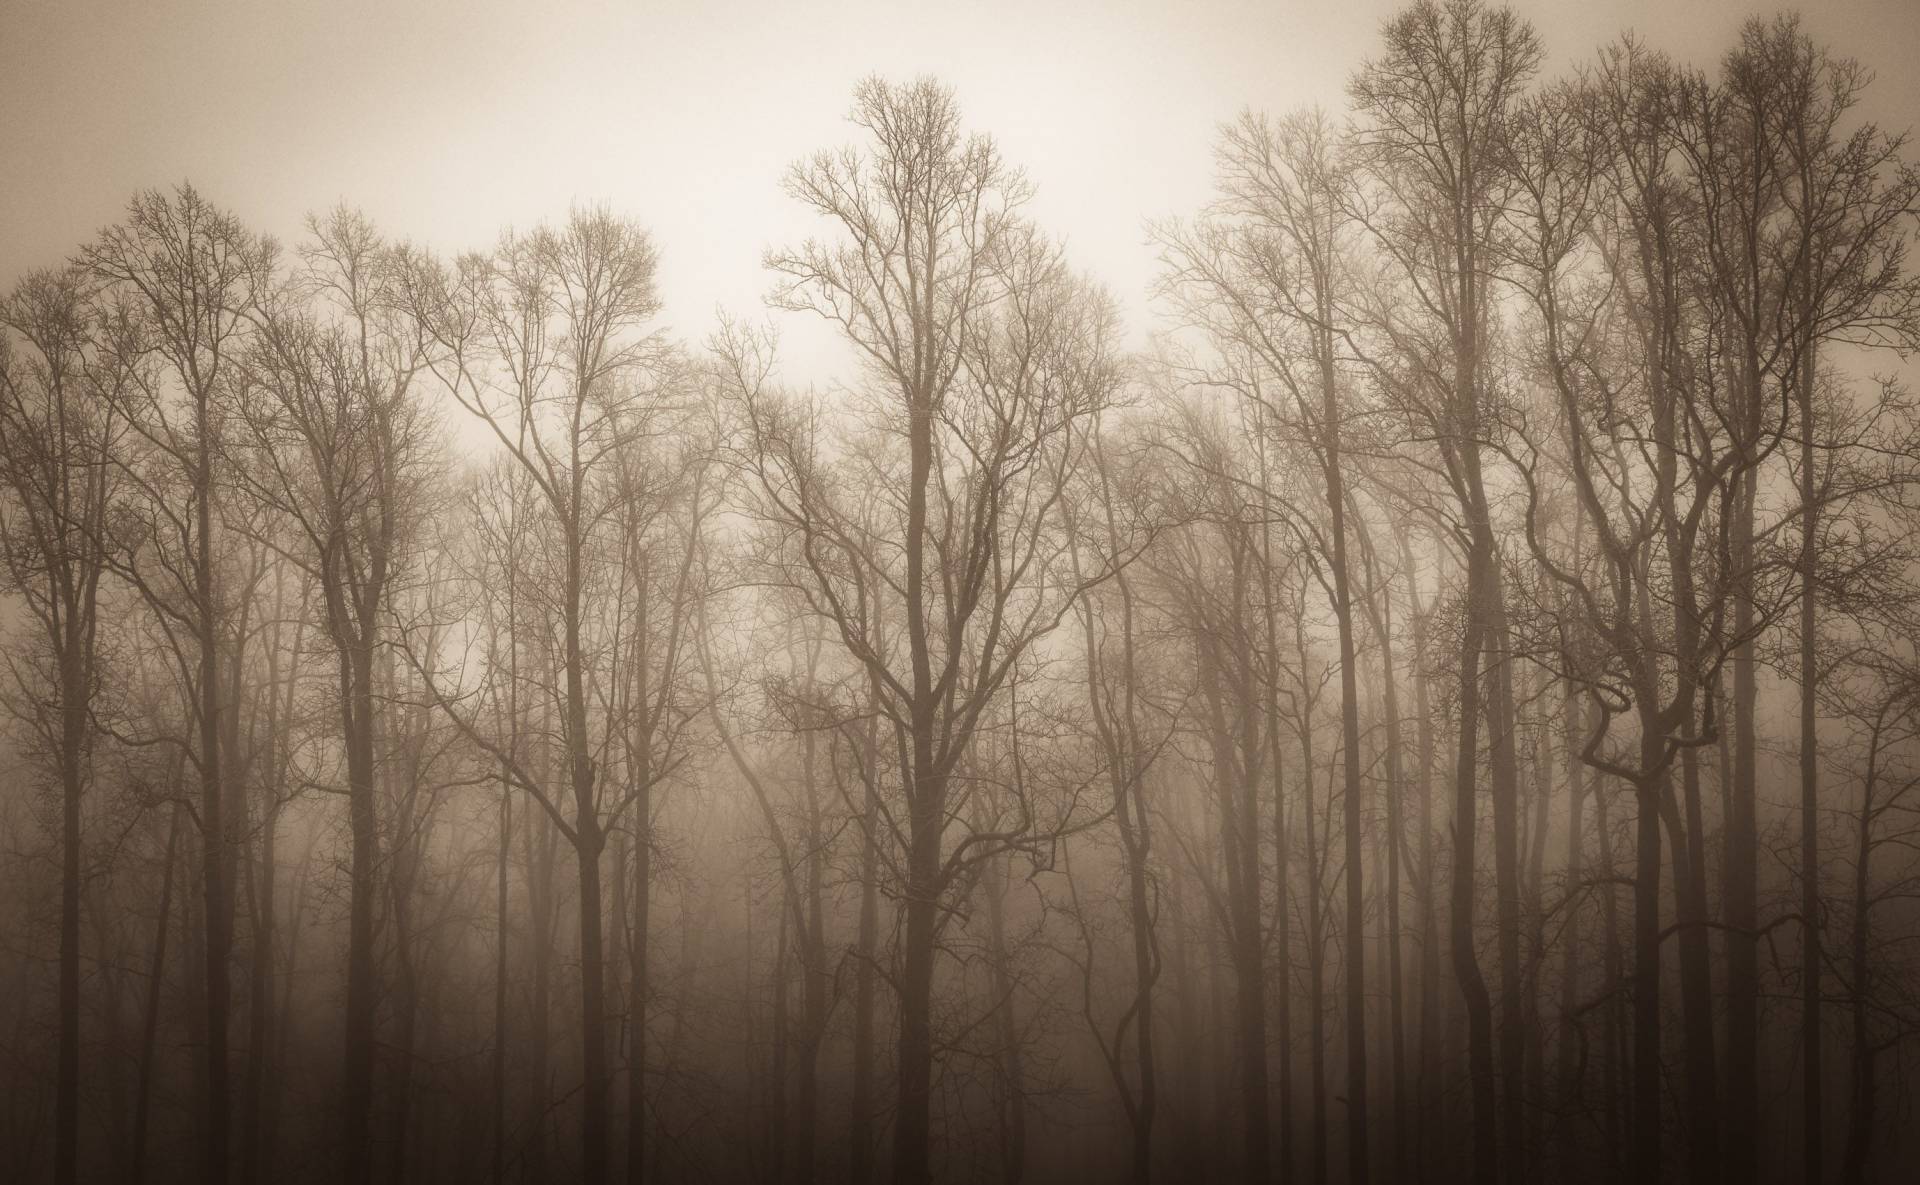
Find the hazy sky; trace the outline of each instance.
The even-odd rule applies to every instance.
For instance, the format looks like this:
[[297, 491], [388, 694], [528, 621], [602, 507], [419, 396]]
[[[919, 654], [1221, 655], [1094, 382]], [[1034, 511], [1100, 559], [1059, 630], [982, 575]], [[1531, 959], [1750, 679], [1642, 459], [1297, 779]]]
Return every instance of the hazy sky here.
[[[605, 202], [651, 227], [661, 249], [667, 324], [684, 338], [705, 336], [717, 305], [758, 316], [764, 247], [802, 237], [813, 224], [777, 185], [790, 160], [854, 135], [844, 119], [854, 81], [872, 71], [899, 78], [930, 72], [955, 86], [970, 125], [991, 133], [1037, 185], [1036, 216], [1069, 243], [1074, 262], [1112, 287], [1138, 335], [1154, 261], [1141, 229], [1144, 219], [1191, 212], [1208, 197], [1212, 129], [1246, 105], [1278, 111], [1312, 101], [1338, 111], [1347, 75], [1372, 51], [1391, 0], [1216, 0], [1074, 3], [1051, 0], [778, 4], [740, 0], [481, 4], [418, 0], [0, 0], [0, 283], [59, 258], [119, 214], [134, 189], [191, 179], [208, 197], [283, 240], [299, 236], [302, 214], [345, 200], [364, 208], [387, 232], [447, 250], [487, 245], [501, 226], [561, 217], [573, 201]], [[1745, 0], [1515, 0], [1541, 30], [1558, 71], [1628, 27], [1683, 59], [1710, 66], [1746, 16], [1779, 7]], [[1870, 114], [1898, 128], [1920, 123], [1920, 0], [1850, 0], [1805, 5], [1812, 33], [1876, 71]]]

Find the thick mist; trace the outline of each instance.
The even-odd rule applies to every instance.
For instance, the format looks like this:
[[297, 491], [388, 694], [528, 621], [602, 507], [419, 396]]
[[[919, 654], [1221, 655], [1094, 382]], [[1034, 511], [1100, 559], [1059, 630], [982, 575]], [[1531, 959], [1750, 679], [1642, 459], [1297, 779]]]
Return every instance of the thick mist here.
[[[487, 127], [532, 133], [495, 211], [475, 184], [436, 221], [375, 219], [426, 199], [318, 191], [294, 227], [197, 180], [234, 129], [194, 123], [140, 181], [116, 187], [107, 226], [31, 247], [0, 300], [0, 1154], [19, 1181], [143, 1183], [946, 1182], [1874, 1182], [1910, 1175], [1920, 1012], [1920, 593], [1914, 548], [1920, 416], [1904, 377], [1920, 336], [1920, 166], [1862, 54], [1885, 48], [1788, 14], [1662, 38], [1470, 0], [1418, 0], [1333, 37], [1303, 104], [1193, 120], [1180, 176], [1089, 190], [1144, 166], [1013, 151], [1085, 116], [1085, 87], [1000, 74], [842, 71], [843, 38], [749, 137], [736, 93], [687, 118], [643, 186], [526, 212], [553, 146], [591, 138], [548, 117], [600, 92], [543, 68], [510, 85], [425, 63], [412, 94], [447, 122], [448, 162]], [[1168, 69], [1222, 68], [1149, 115], [1136, 93], [1109, 111], [1114, 152], [1252, 70], [1211, 8]], [[290, 42], [311, 14], [226, 30], [214, 78], [315, 62]], [[1100, 22], [1077, 71], [1132, 88], [1164, 13]], [[480, 17], [447, 40], [486, 64], [520, 31], [529, 61], [552, 66], [552, 28]], [[65, 173], [25, 182], [30, 236], [64, 225]], [[339, 156], [343, 177], [375, 172], [417, 110]], [[690, 215], [658, 189], [673, 169], [727, 204]], [[580, 185], [612, 176], [583, 152]]]

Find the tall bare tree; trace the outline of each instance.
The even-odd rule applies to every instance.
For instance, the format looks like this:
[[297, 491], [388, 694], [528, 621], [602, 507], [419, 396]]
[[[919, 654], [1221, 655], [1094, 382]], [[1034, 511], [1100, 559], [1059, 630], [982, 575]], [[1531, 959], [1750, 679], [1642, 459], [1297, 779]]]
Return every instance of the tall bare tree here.
[[603, 210], [578, 209], [562, 227], [504, 234], [492, 255], [465, 255], [453, 272], [417, 256], [403, 281], [402, 301], [430, 342], [425, 367], [459, 405], [479, 422], [534, 487], [554, 531], [542, 557], [555, 628], [556, 684], [545, 691], [558, 717], [566, 762], [557, 779], [530, 769], [435, 682], [432, 692], [459, 725], [537, 803], [574, 850], [578, 876], [583, 1060], [582, 1180], [601, 1185], [609, 1167], [609, 1086], [601, 863], [609, 824], [628, 809], [636, 788], [617, 791], [602, 777], [610, 737], [608, 715], [596, 705], [595, 685], [605, 675], [596, 629], [615, 608], [606, 602], [619, 553], [612, 545], [623, 492], [615, 477], [622, 454], [665, 428], [675, 401], [667, 352], [654, 336], [641, 332], [659, 308], [655, 287], [657, 254], [640, 226]]
[[222, 588], [218, 506], [223, 488], [219, 466], [228, 397], [255, 308], [270, 282], [276, 247], [245, 229], [234, 216], [212, 205], [189, 185], [168, 194], [148, 190], [132, 200], [126, 221], [105, 231], [81, 252], [85, 268], [110, 290], [130, 329], [120, 340], [130, 381], [121, 388], [116, 412], [129, 427], [131, 448], [109, 454], [129, 487], [111, 529], [117, 573], [132, 584], [157, 619], [191, 700], [189, 753], [201, 781], [196, 820], [201, 838], [206, 1022], [203, 1179], [222, 1185], [230, 1175], [230, 957], [233, 940], [234, 797], [224, 771], [223, 742], [233, 705], [221, 689], [223, 625], [233, 598]]
[[93, 780], [93, 703], [102, 681], [100, 634], [101, 581], [108, 567], [106, 517], [116, 489], [110, 456], [125, 428], [115, 421], [115, 397], [129, 380], [127, 354], [100, 347], [99, 336], [111, 332], [83, 271], [70, 268], [28, 275], [0, 304], [0, 586], [20, 597], [33, 624], [21, 651], [7, 655], [12, 687], [0, 700], [28, 729], [46, 774], [58, 783], [60, 804], [61, 884], [54, 1175], [57, 1185], [73, 1185], [79, 1172], [80, 967], [84, 800]]
[[[899, 86], [875, 79], [857, 88], [852, 119], [870, 138], [869, 148], [820, 153], [789, 172], [788, 192], [834, 227], [835, 238], [768, 255], [778, 306], [817, 313], [839, 329], [860, 359], [863, 381], [856, 396], [873, 430], [874, 465], [900, 492], [877, 524], [860, 515], [857, 454], [835, 458], [817, 416], [770, 389], [766, 360], [736, 331], [719, 341], [735, 375], [736, 461], [752, 513], [797, 559], [782, 575], [830, 625], [842, 651], [868, 674], [902, 750], [905, 813], [888, 821], [906, 855], [893, 1179], [916, 1185], [931, 1179], [931, 1094], [935, 1046], [930, 1005], [945, 898], [961, 871], [1031, 836], [1037, 821], [1030, 809], [990, 833], [969, 830], [951, 777], [1017, 662], [1067, 615], [1079, 588], [1059, 576], [1066, 559], [1056, 508], [1083, 443], [1078, 426], [1108, 398], [1113, 384], [1107, 306], [1068, 273], [1057, 252], [1018, 216], [1029, 187], [986, 137], [964, 135], [953, 94], [930, 79]], [[898, 600], [904, 619], [894, 645], [882, 650], [867, 606], [882, 595]]]

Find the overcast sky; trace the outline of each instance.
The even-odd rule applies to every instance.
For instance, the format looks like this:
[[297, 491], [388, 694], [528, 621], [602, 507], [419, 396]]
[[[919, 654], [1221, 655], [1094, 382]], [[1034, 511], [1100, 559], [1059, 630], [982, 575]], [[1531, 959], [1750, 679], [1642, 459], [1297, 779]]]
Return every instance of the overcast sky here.
[[[303, 214], [344, 200], [365, 209], [387, 232], [447, 250], [488, 245], [500, 227], [561, 217], [573, 202], [604, 202], [650, 226], [661, 249], [665, 322], [684, 339], [705, 337], [717, 306], [758, 317], [767, 280], [758, 263], [766, 246], [801, 238], [813, 225], [777, 184], [790, 160], [854, 135], [843, 119], [858, 77], [933, 74], [955, 86], [971, 127], [992, 133], [1038, 186], [1034, 213], [1120, 301], [1135, 343], [1149, 322], [1145, 293], [1155, 265], [1142, 222], [1192, 211], [1208, 197], [1212, 129], [1245, 105], [1277, 111], [1312, 102], [1339, 111], [1348, 74], [1374, 49], [1390, 0], [1270, 0], [779, 3], [722, 0], [454, 3], [443, 0], [0, 0], [0, 283], [58, 259], [119, 215], [133, 190], [190, 179], [210, 198], [282, 240], [298, 237]], [[1684, 60], [1711, 66], [1747, 16], [1780, 7], [1746, 0], [1515, 0], [1546, 38], [1553, 71], [1566, 70], [1627, 27]], [[1879, 74], [1866, 106], [1884, 125], [1920, 124], [1920, 1], [1849, 0], [1805, 5], [1810, 31]]]

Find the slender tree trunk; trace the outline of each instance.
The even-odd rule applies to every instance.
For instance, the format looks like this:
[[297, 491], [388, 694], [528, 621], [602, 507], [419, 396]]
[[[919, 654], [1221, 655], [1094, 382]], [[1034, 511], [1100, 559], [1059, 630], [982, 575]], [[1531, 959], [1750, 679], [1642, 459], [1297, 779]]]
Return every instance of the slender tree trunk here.
[[138, 1083], [135, 1096], [131, 1156], [131, 1185], [141, 1185], [146, 1171], [146, 1150], [156, 1041], [165, 971], [166, 951], [174, 882], [175, 855], [181, 822], [182, 809], [177, 803], [171, 813], [151, 964], [143, 1015]]
[[[605, 1013], [605, 962], [603, 948], [600, 856], [604, 840], [589, 802], [576, 824], [579, 871], [583, 1067], [582, 1174], [583, 1185], [602, 1185], [608, 1170], [608, 1083]], [[590, 789], [582, 797], [590, 800]]]
[[1487, 706], [1495, 859], [1497, 943], [1500, 974], [1500, 997], [1498, 1051], [1501, 1068], [1501, 1155], [1505, 1174], [1510, 1183], [1528, 1179], [1524, 1063], [1529, 1007], [1520, 951], [1521, 923], [1517, 727], [1510, 636], [1497, 555], [1489, 545], [1485, 585], [1490, 613], [1487, 644], [1495, 653], [1491, 659], [1491, 695]]
[[941, 880], [942, 839], [946, 823], [946, 772], [935, 768], [936, 703], [932, 671], [932, 648], [926, 602], [925, 558], [928, 529], [928, 484], [933, 465], [932, 391], [915, 389], [909, 396], [909, 465], [905, 605], [907, 644], [913, 674], [909, 713], [910, 767], [907, 771], [908, 851], [897, 1057], [899, 1081], [894, 1146], [894, 1185], [927, 1185], [931, 1180], [931, 1092], [933, 1065], [931, 998]]
[[248, 879], [253, 887], [254, 936], [251, 963], [248, 1051], [243, 1122], [242, 1179], [249, 1183], [261, 1180], [261, 1169], [264, 1103], [268, 1092], [266, 1081], [274, 1024], [271, 975], [275, 941], [275, 882], [277, 878], [276, 840], [278, 827], [277, 804], [269, 802], [262, 827], [259, 871]]
[[[1245, 626], [1245, 553], [1238, 539], [1229, 545], [1234, 549], [1232, 654], [1224, 654], [1221, 640], [1205, 634], [1196, 639], [1213, 751], [1213, 774], [1219, 813], [1220, 849], [1225, 869], [1228, 955], [1235, 981], [1233, 1029], [1242, 1118], [1244, 1176], [1249, 1182], [1266, 1183], [1270, 1173], [1270, 1157], [1265, 982], [1266, 942], [1260, 919], [1258, 797], [1258, 750], [1262, 746], [1248, 665], [1253, 661], [1243, 641], [1253, 635]], [[1225, 708], [1230, 700], [1238, 709], [1231, 720]], [[1231, 660], [1231, 687], [1223, 677]], [[1241, 757], [1235, 760], [1236, 739]]]
[[[1532, 735], [1530, 770], [1533, 789], [1531, 820], [1528, 832], [1529, 853], [1525, 883], [1525, 915], [1528, 925], [1524, 978], [1526, 997], [1526, 1097], [1536, 1109], [1547, 1103], [1546, 1034], [1542, 1012], [1540, 982], [1546, 963], [1548, 918], [1545, 902], [1545, 868], [1556, 774], [1550, 750], [1553, 717], [1548, 707], [1548, 679], [1529, 680], [1528, 701], [1542, 705]], [[1544, 1139], [1531, 1149], [1536, 1175], [1543, 1160]], [[1541, 1124], [1533, 1125], [1536, 1138], [1543, 1134]]]
[[650, 758], [643, 758], [642, 766], [634, 772], [639, 785], [634, 798], [635, 832], [631, 913], [632, 932], [627, 944], [630, 964], [628, 1054], [629, 1069], [627, 1182], [631, 1185], [643, 1185], [647, 1174], [648, 1135], [646, 1062], [652, 970], [650, 961], [652, 836], [651, 827]]
[[1469, 1064], [1473, 1133], [1473, 1180], [1485, 1183], [1497, 1180], [1498, 1169], [1491, 1000], [1475, 954], [1474, 927], [1476, 886], [1478, 727], [1481, 714], [1480, 669], [1486, 617], [1480, 603], [1492, 593], [1486, 586], [1491, 558], [1475, 555], [1469, 562], [1465, 636], [1460, 649], [1457, 704], [1458, 720], [1458, 750], [1456, 762], [1451, 895], [1451, 952], [1455, 976], [1465, 1003], [1468, 1026]]
[[1427, 615], [1419, 600], [1413, 554], [1404, 531], [1396, 531], [1403, 568], [1410, 582], [1409, 605], [1413, 635], [1413, 670], [1419, 768], [1419, 877], [1421, 925], [1418, 1049], [1419, 1096], [1415, 1150], [1421, 1180], [1428, 1176], [1430, 1159], [1429, 1124], [1438, 1113], [1440, 1102], [1441, 973], [1440, 952], [1443, 943], [1436, 901], [1438, 892], [1433, 813], [1433, 773], [1436, 745], [1425, 665], [1427, 653]]
[[[1274, 854], [1275, 906], [1274, 935], [1276, 954], [1275, 1026], [1278, 1032], [1279, 1073], [1278, 1160], [1280, 1180], [1291, 1183], [1294, 1174], [1296, 1124], [1294, 1090], [1295, 1075], [1291, 1005], [1293, 975], [1289, 885], [1291, 870], [1284, 771], [1279, 740], [1278, 684], [1279, 670], [1277, 636], [1269, 591], [1268, 635], [1273, 654], [1273, 693], [1268, 696], [1268, 735], [1272, 748], [1273, 777], [1272, 836]], [[1136, 893], [1136, 911], [1144, 905], [1144, 877], [1139, 877], [1141, 883]], [[1144, 1177], [1139, 1177], [1136, 1185], [1144, 1185]], [[1311, 797], [1311, 780], [1305, 788]]]
[[[1752, 584], [1754, 561], [1753, 524], [1758, 475], [1749, 467], [1739, 478], [1730, 528], [1734, 587], [1732, 630], [1743, 640], [1733, 654], [1733, 759], [1725, 827], [1722, 901], [1727, 929], [1722, 938], [1727, 968], [1727, 1130], [1746, 1133], [1758, 1132], [1758, 1042], [1757, 837], [1756, 717], [1757, 683], [1753, 635], [1755, 622]], [[1729, 1141], [1724, 1172], [1729, 1183], [1756, 1180], [1756, 1139], [1744, 1138]]]
[[1801, 1053], [1803, 1081], [1802, 1104], [1804, 1178], [1809, 1185], [1820, 1185], [1823, 1168], [1823, 1098], [1821, 906], [1819, 881], [1817, 692], [1819, 676], [1817, 661], [1817, 602], [1819, 510], [1815, 449], [1814, 395], [1817, 352], [1809, 342], [1797, 369], [1799, 414], [1802, 428], [1800, 447], [1802, 526], [1799, 669], [1801, 908], [1803, 928], [1801, 979], [1802, 998]]
[[1875, 1054], [1869, 1022], [1874, 975], [1869, 961], [1871, 864], [1874, 845], [1872, 830], [1877, 811], [1874, 802], [1879, 738], [1876, 734], [1864, 784], [1855, 855], [1852, 923], [1849, 954], [1852, 980], [1851, 1029], [1851, 1092], [1848, 1127], [1840, 1179], [1842, 1185], [1865, 1185], [1869, 1179], [1872, 1147], [1877, 1117]]
[[84, 766], [91, 692], [81, 654], [70, 637], [60, 640], [61, 747], [59, 761], [62, 789], [61, 859], [62, 873], [59, 967], [59, 1029], [56, 1082], [55, 1182], [59, 1185], [73, 1185], [77, 1180], [79, 1129], [80, 964], [82, 863], [82, 797], [86, 780]]
[[[378, 850], [375, 778], [372, 644], [348, 644], [344, 619], [335, 636], [340, 643], [343, 729], [347, 748], [351, 842], [348, 975], [344, 1034], [343, 1131], [344, 1180], [349, 1185], [370, 1185], [372, 1178], [371, 1120], [375, 1045], [374, 920]], [[343, 593], [336, 589], [329, 595], [337, 600]]]
[[991, 988], [994, 994], [995, 1027], [1001, 1050], [1002, 1074], [1002, 1178], [1006, 1185], [1019, 1185], [1025, 1179], [1027, 1152], [1027, 1112], [1025, 1076], [1016, 1014], [1013, 1001], [1014, 983], [1010, 970], [1005, 930], [1004, 903], [1008, 877], [1003, 858], [994, 858], [985, 887], [988, 921]]
[[555, 832], [551, 820], [544, 812], [531, 812], [532, 825], [521, 828], [527, 853], [533, 965], [529, 1042], [532, 1055], [525, 1178], [537, 1182], [547, 1179], [551, 1055], [550, 1030], [553, 949]]
[[[1659, 801], [1667, 792], [1665, 774], [1648, 773], [1644, 783], [1636, 787], [1637, 805], [1633, 989], [1632, 1146], [1629, 1170], [1636, 1181], [1655, 1181], [1660, 1173], [1661, 1126], [1659, 885], [1661, 874], [1661, 829]], [[1664, 739], [1651, 724], [1652, 707], [1642, 706], [1641, 770], [1652, 771], [1661, 768]]]
[[[1560, 1027], [1557, 1042], [1557, 1093], [1562, 1114], [1570, 1116], [1581, 1110], [1582, 1092], [1578, 1055], [1581, 1041], [1574, 1014], [1581, 1002], [1582, 911], [1576, 898], [1569, 903], [1561, 939]], [[1584, 863], [1583, 835], [1584, 773], [1579, 755], [1581, 744], [1576, 693], [1570, 684], [1564, 698], [1562, 728], [1568, 803], [1568, 823], [1564, 878], [1568, 895], [1583, 893]], [[1573, 1155], [1573, 1126], [1576, 1121], [1569, 1118], [1560, 1128], [1559, 1142], [1563, 1161]]]
[[1713, 1185], [1719, 1169], [1718, 1102], [1710, 956], [1709, 907], [1707, 902], [1704, 843], [1699, 839], [1704, 830], [1697, 751], [1689, 748], [1681, 753], [1684, 830], [1673, 836], [1676, 917], [1681, 926], [1676, 936], [1679, 957], [1689, 1125], [1688, 1152], [1693, 1180], [1700, 1185]]
[[[1325, 1070], [1325, 991], [1324, 987], [1325, 931], [1323, 902], [1324, 855], [1319, 844], [1311, 699], [1310, 692], [1303, 697], [1301, 730], [1303, 777], [1302, 811], [1305, 849], [1308, 956], [1308, 993], [1311, 1090], [1309, 1156], [1309, 1178], [1313, 1185], [1323, 1185], [1327, 1178], [1328, 1158], [1326, 1113], [1327, 1089]], [[1306, 661], [1303, 626], [1296, 617], [1296, 645], [1303, 667]], [[1303, 694], [1307, 675], [1302, 669]]]
[[507, 1141], [507, 1089], [509, 890], [508, 868], [512, 833], [511, 793], [510, 785], [503, 768], [496, 861], [496, 944], [494, 978], [494, 1013], [492, 1061], [493, 1107], [492, 1174], [494, 1185], [504, 1185]]
[[[584, 1185], [604, 1185], [608, 1171], [609, 1080], [607, 1064], [601, 861], [605, 840], [596, 799], [597, 773], [588, 735], [588, 706], [581, 618], [583, 595], [582, 554], [584, 546], [576, 520], [568, 518], [567, 570], [564, 594], [564, 653], [566, 736], [569, 781], [574, 805], [573, 842], [578, 870], [578, 912], [580, 941], [583, 1071], [581, 1141], [581, 1179]], [[582, 501], [576, 487], [571, 503], [575, 515]]]
[[1333, 604], [1337, 630], [1340, 667], [1345, 868], [1345, 978], [1348, 1180], [1353, 1185], [1366, 1185], [1369, 1180], [1368, 1077], [1364, 940], [1365, 902], [1362, 815], [1362, 765], [1359, 722], [1358, 675], [1346, 521], [1347, 513], [1331, 329], [1318, 331], [1323, 385], [1322, 427], [1325, 492], [1331, 521]]
[[[816, 772], [817, 729], [809, 728], [804, 736], [804, 785], [808, 809], [804, 920], [804, 929], [798, 934], [802, 947], [802, 1028], [797, 1071], [793, 1160], [797, 1185], [813, 1185], [817, 1158], [819, 1094], [818, 1065], [820, 1048], [826, 1032], [832, 990], [825, 937], [825, 903], [823, 898], [827, 841], [820, 810]], [[811, 683], [816, 672], [810, 668], [807, 675]]]
[[931, 788], [915, 792], [913, 811], [920, 817], [914, 826], [910, 847], [899, 1011], [898, 1064], [900, 1098], [895, 1131], [895, 1185], [927, 1185], [931, 1181], [930, 1118], [932, 1065], [931, 998], [939, 864], [937, 821], [929, 816]]
[[[1202, 1051], [1201, 1030], [1191, 944], [1199, 931], [1189, 911], [1188, 880], [1177, 865], [1172, 881], [1174, 888], [1171, 901], [1174, 981], [1177, 1010], [1174, 1017], [1175, 1047], [1180, 1053], [1179, 1088], [1189, 1098], [1204, 1098], [1198, 1067]], [[1178, 1161], [1187, 1178], [1194, 1179], [1205, 1169], [1201, 1151], [1202, 1140], [1197, 1116], [1198, 1108], [1183, 1107], [1174, 1112], [1178, 1123]]]
[[399, 820], [389, 876], [389, 892], [392, 899], [391, 918], [396, 971], [392, 995], [393, 1028], [390, 1052], [392, 1067], [387, 1101], [389, 1180], [400, 1183], [407, 1180], [408, 1137], [412, 1127], [414, 1059], [419, 1001], [418, 976], [413, 945], [411, 915], [414, 868], [417, 857], [411, 836], [416, 823], [408, 809]]
[[861, 827], [860, 898], [854, 1008], [853, 1059], [851, 1094], [849, 1185], [870, 1185], [874, 1156], [875, 1005], [879, 915], [879, 798], [874, 788], [877, 775], [877, 703], [870, 701], [868, 726], [863, 730], [861, 768], [864, 791], [864, 807]]
[[1386, 934], [1393, 1120], [1394, 1180], [1406, 1180], [1409, 1172], [1408, 1111], [1412, 1101], [1406, 1088], [1405, 1027], [1400, 917], [1401, 867], [1404, 833], [1402, 802], [1405, 788], [1397, 679], [1392, 636], [1393, 613], [1391, 587], [1382, 584], [1379, 633], [1383, 682], [1383, 704], [1386, 728], [1387, 787]]
[[[1604, 981], [1610, 985], [1622, 984], [1625, 971], [1620, 941], [1617, 895], [1612, 880], [1616, 872], [1610, 807], [1613, 795], [1603, 790], [1603, 783], [1597, 775], [1592, 785], [1595, 808], [1595, 830], [1600, 877], [1604, 880], [1602, 895], [1602, 969]], [[1611, 1002], [1601, 1009], [1603, 1058], [1601, 1069], [1603, 1101], [1603, 1135], [1611, 1163], [1618, 1163], [1618, 1153], [1626, 1143], [1622, 1136], [1620, 1067], [1629, 1063], [1619, 1022], [1621, 1010]]]
[[229, 1044], [232, 902], [227, 879], [230, 840], [222, 773], [222, 708], [219, 681], [219, 628], [213, 550], [211, 410], [204, 392], [195, 407], [198, 450], [194, 480], [197, 544], [193, 554], [199, 650], [198, 717], [201, 800], [199, 817], [202, 833], [206, 1042], [206, 1088], [203, 1119], [202, 1179], [208, 1185], [226, 1185], [230, 1171], [230, 1128], [231, 1100]]

